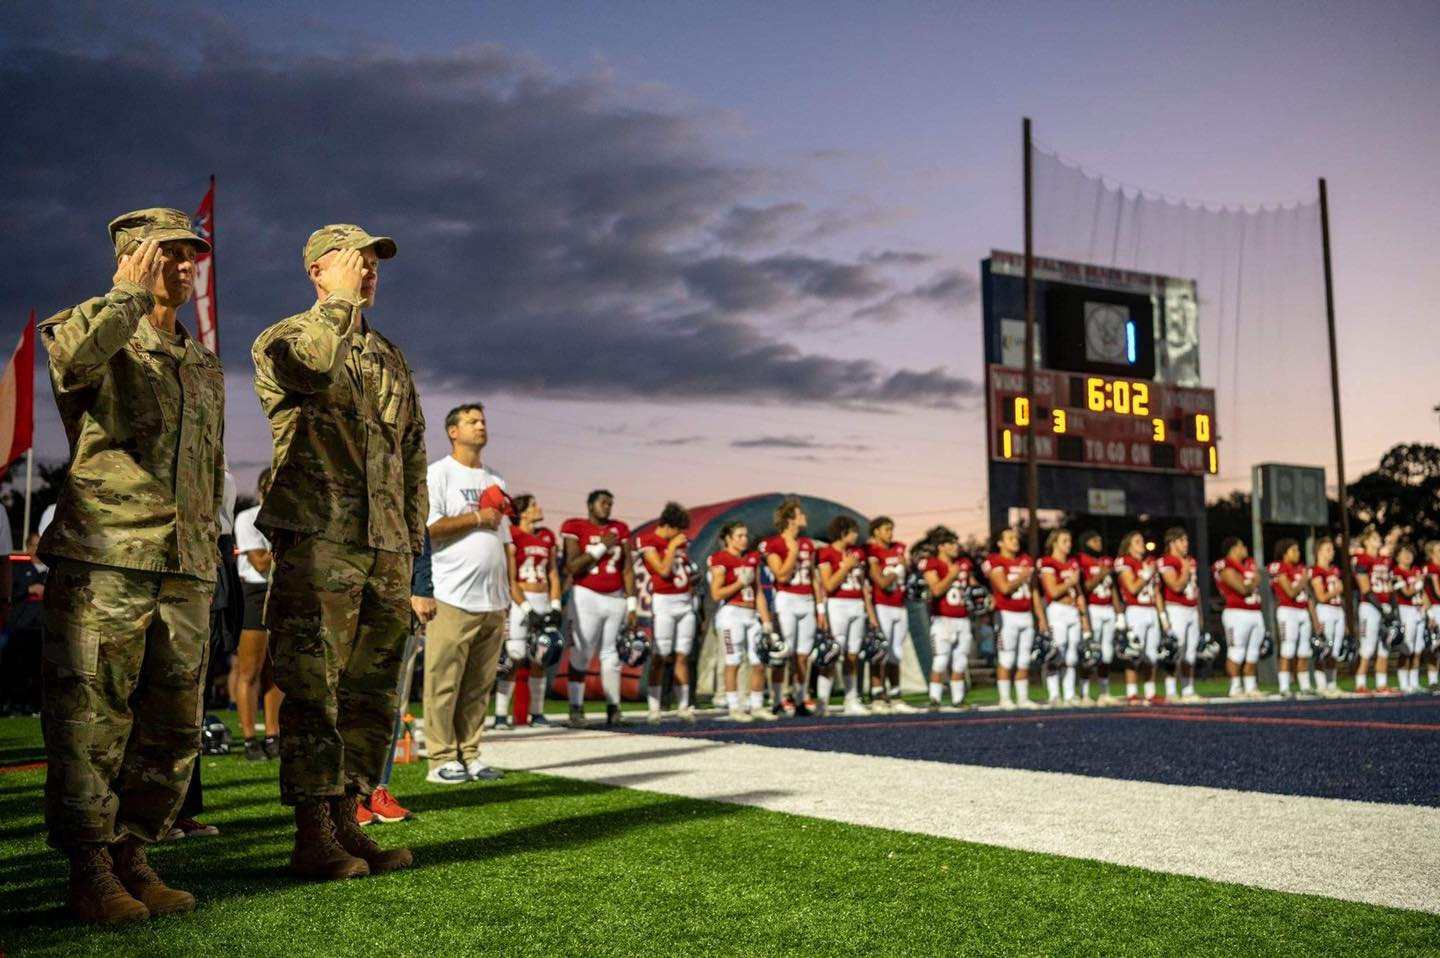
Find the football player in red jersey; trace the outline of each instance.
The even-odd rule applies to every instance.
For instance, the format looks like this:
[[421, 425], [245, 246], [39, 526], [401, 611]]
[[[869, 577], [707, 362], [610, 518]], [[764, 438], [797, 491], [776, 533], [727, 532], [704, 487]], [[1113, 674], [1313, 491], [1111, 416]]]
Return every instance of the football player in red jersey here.
[[574, 638], [569, 659], [568, 687], [571, 727], [584, 727], [584, 680], [590, 664], [598, 652], [602, 686], [606, 702], [606, 725], [624, 724], [621, 712], [621, 667], [616, 644], [622, 626], [635, 627], [637, 612], [634, 573], [629, 544], [629, 528], [622, 522], [611, 519], [614, 497], [608, 490], [595, 490], [587, 497], [587, 519], [567, 519], [560, 528], [565, 550], [565, 570], [574, 582], [571, 601]]
[[1362, 551], [1351, 559], [1358, 597], [1359, 659], [1355, 674], [1355, 693], [1370, 694], [1367, 675], [1372, 657], [1375, 663], [1376, 693], [1388, 695], [1388, 650], [1380, 639], [1383, 622], [1392, 605], [1391, 560], [1381, 554], [1382, 537], [1377, 528], [1367, 527], [1357, 539]]
[[[759, 651], [763, 631], [773, 628], [761, 579], [761, 561], [758, 552], [749, 551], [749, 534], [745, 523], [731, 520], [721, 527], [718, 538], [722, 548], [709, 557], [710, 596], [717, 606], [714, 625], [724, 647], [726, 695], [730, 718], [738, 723], [757, 720], [773, 721], [778, 717], [775, 712], [764, 708], [765, 673]], [[742, 659], [748, 661], [750, 680], [749, 709], [742, 708], [738, 690], [738, 672]]]
[[[1154, 676], [1162, 629], [1163, 599], [1160, 593], [1160, 579], [1157, 559], [1148, 553], [1143, 533], [1132, 531], [1122, 538], [1115, 565], [1124, 609], [1124, 622], [1141, 648], [1139, 667], [1126, 665], [1127, 704], [1162, 704], [1166, 700], [1157, 694]], [[1141, 699], [1139, 683], [1143, 683], [1143, 697]]]
[[1257, 667], [1265, 629], [1262, 613], [1257, 570], [1244, 542], [1232, 535], [1221, 542], [1221, 556], [1212, 566], [1213, 575], [1224, 602], [1222, 621], [1226, 635], [1227, 672], [1231, 678], [1230, 697], [1263, 698], [1258, 688]]
[[[506, 651], [510, 667], [496, 679], [496, 708], [495, 731], [513, 728], [509, 717], [514, 685], [513, 671], [529, 658], [528, 643], [531, 615], [542, 616], [560, 607], [562, 586], [555, 559], [556, 540], [553, 533], [540, 525], [544, 518], [543, 510], [535, 496], [523, 493], [512, 500], [518, 521], [511, 531], [513, 541], [508, 545], [511, 603]], [[549, 725], [544, 715], [546, 671], [539, 663], [529, 662], [530, 723], [533, 727]]]
[[925, 580], [931, 596], [930, 630], [932, 649], [932, 666], [929, 682], [929, 706], [931, 711], [941, 710], [947, 672], [952, 708], [963, 708], [968, 677], [968, 662], [972, 649], [973, 635], [964, 593], [972, 582], [973, 562], [961, 554], [958, 536], [946, 526], [937, 526], [926, 533], [923, 542], [932, 555], [920, 561], [919, 569]]
[[774, 613], [780, 632], [786, 643], [785, 659], [772, 661], [771, 674], [772, 697], [778, 709], [783, 707], [783, 681], [786, 661], [790, 662], [793, 673], [794, 715], [803, 717], [811, 713], [807, 705], [809, 669], [817, 625], [825, 626], [825, 605], [816, 565], [817, 550], [813, 541], [802, 534], [808, 521], [798, 497], [788, 496], [776, 508], [774, 517], [777, 534], [760, 542], [760, 552], [775, 582]]
[[1073, 537], [1067, 529], [1054, 529], [1047, 536], [1045, 545], [1047, 554], [1039, 563], [1041, 595], [1045, 604], [1045, 614], [1063, 671], [1063, 698], [1061, 673], [1054, 668], [1047, 670], [1046, 679], [1050, 704], [1077, 707], [1083, 704], [1077, 696], [1077, 675], [1082, 637], [1091, 633], [1083, 592], [1082, 575], [1079, 560], [1071, 556]]
[[1338, 663], [1336, 656], [1345, 637], [1346, 623], [1340, 570], [1335, 564], [1336, 547], [1332, 539], [1326, 537], [1319, 540], [1315, 547], [1316, 562], [1310, 571], [1310, 587], [1315, 600], [1315, 612], [1318, 625], [1327, 642], [1329, 651], [1316, 663], [1315, 682], [1320, 694], [1327, 697], [1336, 697], [1342, 694], [1338, 686], [1336, 670]]
[[[997, 531], [993, 539], [993, 550], [982, 564], [982, 572], [989, 582], [1000, 625], [996, 633], [997, 663], [997, 685], [1000, 708], [1006, 710], [1040, 708], [1029, 697], [1029, 667], [1035, 636], [1035, 621], [1032, 582], [1035, 570], [1031, 558], [1021, 552], [1019, 534], [1012, 527]], [[1011, 698], [1012, 680], [1017, 701]]]
[[[1114, 657], [1114, 640], [1119, 601], [1114, 586], [1114, 558], [1103, 551], [1103, 539], [1099, 532], [1087, 531], [1080, 538], [1082, 550], [1078, 557], [1084, 579], [1083, 584], [1092, 631], [1100, 645], [1100, 661], [1094, 669], [1100, 685], [1098, 704], [1104, 706], [1117, 705], [1120, 701], [1111, 695], [1109, 673]], [[1088, 671], [1082, 685], [1081, 696], [1084, 701], [1090, 698]]]
[[875, 614], [881, 631], [885, 636], [888, 649], [883, 669], [871, 669], [871, 709], [877, 712], [911, 712], [915, 711], [900, 697], [900, 673], [905, 641], [908, 636], [908, 616], [905, 593], [905, 582], [908, 565], [905, 545], [893, 540], [894, 522], [887, 516], [878, 516], [870, 521], [870, 535], [865, 547]]
[[1292, 675], [1301, 692], [1311, 692], [1310, 677], [1311, 637], [1314, 626], [1307, 587], [1310, 572], [1301, 561], [1301, 550], [1297, 541], [1285, 537], [1276, 543], [1273, 560], [1267, 568], [1276, 605], [1275, 618], [1278, 636], [1278, 677], [1281, 696], [1293, 697]]
[[[1198, 569], [1196, 559], [1189, 554], [1188, 532], [1180, 527], [1171, 527], [1164, 535], [1165, 554], [1160, 559], [1159, 566], [1164, 606], [1170, 629], [1177, 641], [1176, 657], [1166, 666], [1165, 695], [1168, 700], [1179, 696], [1187, 700], [1197, 699], [1194, 682], [1200, 634]], [[1177, 670], [1183, 690], [1177, 690]]]
[[[858, 657], [867, 624], [878, 625], [867, 575], [866, 551], [857, 545], [859, 528], [855, 520], [848, 515], [838, 515], [831, 523], [828, 531], [830, 542], [818, 554], [821, 582], [826, 598], [827, 618], [836, 640], [844, 648], [842, 671], [845, 695], [845, 715], [869, 715], [871, 710], [861, 701], [857, 686]], [[833, 674], [817, 676], [817, 696], [821, 715], [828, 714], [829, 700], [833, 687]]]
[[1397, 672], [1400, 694], [1419, 694], [1419, 668], [1425, 640], [1423, 625], [1425, 594], [1424, 569], [1415, 565], [1416, 551], [1408, 541], [1401, 541], [1395, 548], [1392, 576], [1395, 601], [1400, 622], [1403, 645]]
[[637, 548], [651, 582], [651, 617], [655, 648], [650, 660], [647, 691], [648, 719], [652, 724], [661, 721], [661, 697], [666, 665], [673, 662], [678, 718], [689, 723], [696, 720], [690, 701], [689, 657], [693, 651], [697, 622], [692, 597], [692, 582], [687, 548], [690, 519], [689, 512], [676, 502], [667, 502], [653, 530], [637, 537]]
[[[1440, 540], [1430, 540], [1425, 547], [1427, 562], [1424, 567], [1426, 592], [1426, 613], [1432, 631], [1440, 632]], [[1429, 688], [1432, 694], [1440, 693], [1440, 649], [1432, 648], [1428, 653], [1429, 657], [1428, 676]]]

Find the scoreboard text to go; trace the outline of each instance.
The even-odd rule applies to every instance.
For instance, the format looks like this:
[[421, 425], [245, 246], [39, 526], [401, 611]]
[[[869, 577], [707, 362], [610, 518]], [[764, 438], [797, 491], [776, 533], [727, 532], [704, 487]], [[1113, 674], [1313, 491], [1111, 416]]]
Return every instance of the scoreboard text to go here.
[[1032, 424], [1038, 461], [1108, 468], [1217, 475], [1219, 468], [1216, 440], [1214, 391], [1209, 389], [1180, 387], [1154, 382], [1036, 369], [1034, 396], [1024, 394], [1024, 372], [992, 364], [988, 410], [993, 458], [1004, 460], [1023, 459]]

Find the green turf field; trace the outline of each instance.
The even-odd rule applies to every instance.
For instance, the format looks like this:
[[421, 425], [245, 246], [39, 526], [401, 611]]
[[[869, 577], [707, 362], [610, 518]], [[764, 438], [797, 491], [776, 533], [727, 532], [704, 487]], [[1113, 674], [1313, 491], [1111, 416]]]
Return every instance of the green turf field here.
[[[490, 785], [428, 786], [419, 765], [400, 767], [393, 784], [418, 820], [374, 829], [379, 840], [413, 847], [418, 867], [395, 875], [324, 885], [295, 882], [282, 870], [289, 846], [289, 820], [276, 801], [275, 766], [227, 756], [205, 758], [206, 821], [221, 827], [221, 837], [166, 843], [151, 855], [162, 874], [200, 897], [199, 912], [114, 930], [75, 926], [58, 911], [64, 867], [42, 838], [41, 771], [0, 774], [0, 946], [6, 955], [126, 956], [257, 955], [401, 956], [426, 954], [649, 955], [1203, 955], [1433, 954], [1440, 940], [1440, 917], [1232, 886], [1095, 863], [1020, 852], [518, 773]], [[0, 719], [0, 759], [14, 765], [41, 752], [36, 720]]]

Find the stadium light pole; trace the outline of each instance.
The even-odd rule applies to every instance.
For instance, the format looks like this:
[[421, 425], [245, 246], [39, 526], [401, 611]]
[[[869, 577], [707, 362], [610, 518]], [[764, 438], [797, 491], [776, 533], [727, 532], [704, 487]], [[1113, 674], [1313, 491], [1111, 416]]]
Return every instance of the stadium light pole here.
[[1025, 394], [1033, 408], [1025, 428], [1026, 460], [1027, 547], [1030, 557], [1038, 557], [1039, 544], [1038, 529], [1038, 467], [1035, 437], [1035, 372], [1034, 349], [1035, 344], [1032, 173], [1031, 120], [1025, 116], [1022, 123], [1023, 153], [1024, 263], [1024, 282], [1023, 299], [1025, 328], [1024, 345]]
[[1355, 589], [1349, 555], [1350, 537], [1344, 455], [1340, 388], [1339, 384], [1328, 206], [1327, 181], [1322, 177], [1318, 180], [1326, 307], [1326, 315], [1332, 395], [1332, 414], [1334, 427], [1337, 467], [1337, 497], [1340, 509], [1341, 545], [1336, 549], [1342, 576], [1342, 587], [1348, 635], [1358, 635]]

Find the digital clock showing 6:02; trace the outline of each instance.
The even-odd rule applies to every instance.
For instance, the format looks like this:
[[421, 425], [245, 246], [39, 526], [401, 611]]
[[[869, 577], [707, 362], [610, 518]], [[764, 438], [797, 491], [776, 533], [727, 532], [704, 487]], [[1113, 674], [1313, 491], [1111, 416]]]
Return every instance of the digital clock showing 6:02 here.
[[1026, 395], [1023, 371], [993, 364], [989, 369], [989, 402], [987, 407], [992, 459], [1023, 461], [1032, 427], [1037, 461], [1125, 470], [1176, 472], [1196, 475], [1219, 474], [1214, 390], [1195, 387], [1181, 387], [1163, 383], [1043, 369], [1036, 369], [1034, 395]]

